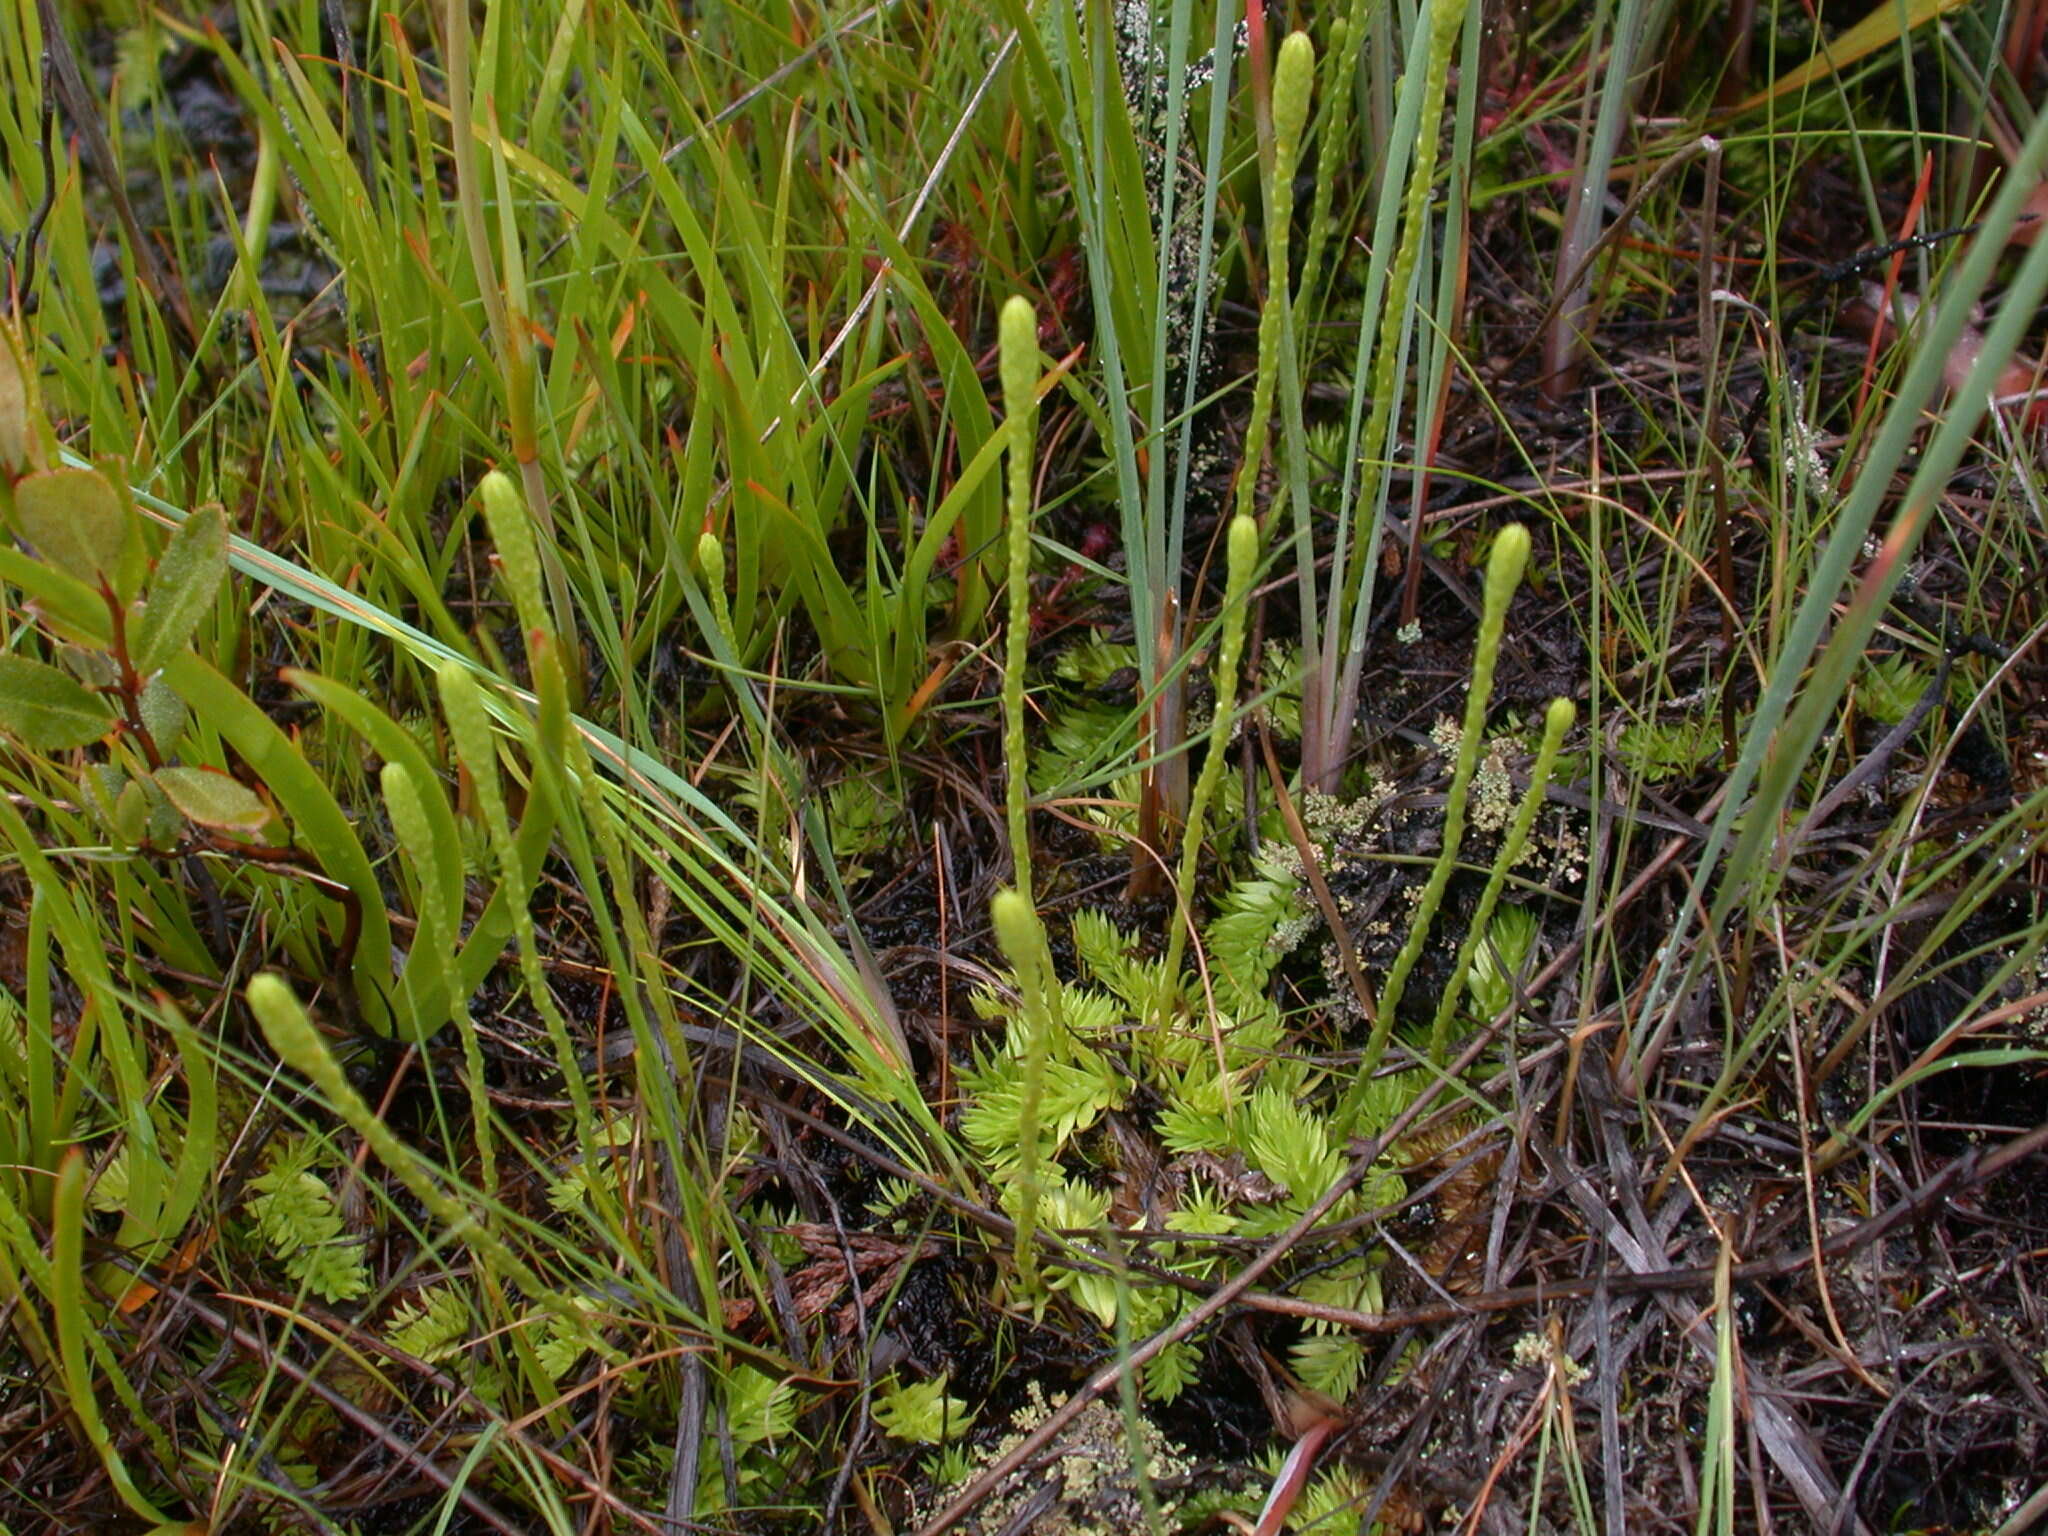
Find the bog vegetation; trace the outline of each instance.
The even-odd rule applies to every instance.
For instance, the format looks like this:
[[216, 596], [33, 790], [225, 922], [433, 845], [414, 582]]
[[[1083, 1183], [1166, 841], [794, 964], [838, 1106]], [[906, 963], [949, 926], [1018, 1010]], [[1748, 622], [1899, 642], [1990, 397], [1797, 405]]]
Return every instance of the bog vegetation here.
[[1682, 0], [1172, 0], [101, 4], [0, 12], [0, 1526], [17, 1531], [1635, 1532], [2032, 1530], [2048, 1515], [2048, 1127], [2040, 304], [2047, 286], [2043, 9], [2035, 0], [1775, 7]]

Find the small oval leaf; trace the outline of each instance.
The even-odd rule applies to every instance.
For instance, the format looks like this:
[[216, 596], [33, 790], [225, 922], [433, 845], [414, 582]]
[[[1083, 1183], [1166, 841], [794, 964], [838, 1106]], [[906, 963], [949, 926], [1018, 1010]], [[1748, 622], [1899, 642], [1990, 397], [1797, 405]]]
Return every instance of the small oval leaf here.
[[65, 671], [89, 689], [110, 689], [117, 685], [120, 677], [119, 670], [113, 658], [103, 650], [69, 643], [59, 645], [55, 652], [55, 660]]
[[140, 718], [160, 752], [168, 753], [183, 734], [189, 717], [184, 701], [161, 676], [155, 676], [145, 684], [137, 701]]
[[80, 776], [79, 789], [80, 800], [105, 827], [115, 827], [115, 808], [122, 793], [128, 785], [128, 776], [119, 766], [106, 763], [92, 763], [86, 765]]
[[133, 515], [108, 477], [96, 469], [65, 467], [30, 473], [14, 485], [15, 516], [20, 532], [42, 559], [96, 588], [103, 578], [118, 591]]
[[122, 789], [115, 803], [113, 826], [116, 833], [125, 844], [139, 847], [150, 839], [151, 806], [147, 793], [139, 781], [130, 780]]
[[236, 780], [216, 770], [187, 767], [168, 767], [157, 770], [153, 777], [171, 803], [192, 822], [217, 829], [244, 832], [258, 831], [271, 820], [271, 810], [256, 794]]
[[145, 835], [137, 840], [159, 850], [176, 848], [185, 835], [188, 825], [186, 819], [152, 777], [145, 777], [134, 782], [143, 790], [146, 809]]
[[228, 570], [228, 535], [224, 513], [217, 505], [195, 509], [172, 535], [156, 565], [142, 617], [135, 631], [134, 664], [146, 676], [164, 665], [183, 648], [214, 601]]
[[21, 656], [0, 655], [0, 727], [33, 750], [58, 751], [83, 746], [102, 737], [111, 725], [111, 714], [105, 703], [70, 676], [52, 666]]

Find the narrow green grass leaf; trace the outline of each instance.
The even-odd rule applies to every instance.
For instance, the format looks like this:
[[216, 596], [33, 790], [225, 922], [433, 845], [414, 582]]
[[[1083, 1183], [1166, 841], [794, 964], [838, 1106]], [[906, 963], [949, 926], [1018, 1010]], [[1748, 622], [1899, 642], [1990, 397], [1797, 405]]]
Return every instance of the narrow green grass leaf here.
[[87, 1294], [81, 1258], [86, 1218], [84, 1195], [85, 1169], [83, 1152], [75, 1147], [66, 1150], [59, 1161], [52, 1208], [49, 1294], [69, 1408], [77, 1418], [122, 1502], [139, 1517], [160, 1525], [169, 1520], [138, 1488], [103, 1420], [87, 1355], [87, 1338], [93, 1326], [85, 1314]]
[[355, 995], [373, 1028], [388, 1028], [390, 932], [381, 888], [351, 819], [298, 748], [253, 701], [189, 649], [169, 659], [163, 675], [203, 720], [235, 749], [285, 812], [296, 834], [330, 878], [347, 887], [360, 906], [361, 928], [351, 968]]
[[1750, 95], [1732, 109], [1733, 114], [1742, 114], [1842, 71], [1876, 51], [1896, 43], [1908, 33], [1961, 7], [1966, 0], [1881, 0], [1870, 12], [1831, 40], [1818, 42], [1815, 57], [1783, 74], [1770, 85]]
[[419, 806], [429, 822], [432, 847], [428, 862], [415, 861], [416, 873], [424, 885], [431, 875], [436, 887], [433, 895], [422, 898], [444, 912], [459, 913], [463, 902], [465, 877], [459, 828], [442, 783], [443, 774], [411, 733], [352, 689], [332, 679], [296, 669], [286, 669], [281, 678], [362, 736], [380, 759], [401, 765], [418, 793]]

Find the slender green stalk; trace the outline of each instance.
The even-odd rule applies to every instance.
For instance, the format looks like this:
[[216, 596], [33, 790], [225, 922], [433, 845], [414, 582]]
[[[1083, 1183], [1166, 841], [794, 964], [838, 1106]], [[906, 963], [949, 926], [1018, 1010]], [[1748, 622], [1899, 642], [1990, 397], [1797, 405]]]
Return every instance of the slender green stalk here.
[[1294, 179], [1302, 134], [1313, 89], [1314, 49], [1306, 33], [1294, 32], [1282, 42], [1274, 69], [1272, 103], [1274, 145], [1273, 170], [1265, 189], [1267, 216], [1267, 291], [1260, 316], [1257, 372], [1236, 487], [1235, 514], [1240, 517], [1253, 515], [1257, 483], [1269, 435], [1275, 385], [1292, 322], [1288, 291]]
[[[1971, 304], [1985, 291], [2027, 192], [2048, 160], [2048, 114], [2037, 120], [1969, 250], [1954, 270], [1866, 458], [1806, 579], [1798, 611], [1773, 662], [1719, 810], [1698, 853], [1678, 932], [1665, 947], [1623, 1059], [1622, 1083], [1640, 1091], [1640, 1055], [1673, 1000], [1691, 987], [1738, 903], [1758, 899], [1753, 883], [1767, 869], [1770, 844], [1781, 834], [1782, 816], [1810, 756], [1940, 501], [1940, 490], [1959, 462], [1978, 422], [1977, 408], [1950, 410], [1916, 459], [1913, 478], [1902, 498], [1891, 490], [1891, 476], [1922, 429], [1922, 412], [1955, 348]], [[2048, 288], [2048, 242], [2036, 242], [2012, 282], [1966, 380], [1951, 393], [1957, 402], [1982, 402], [1993, 396], [1997, 376], [2013, 357], [2030, 316]], [[1748, 1038], [1729, 1054], [1718, 1080], [1695, 1110], [1700, 1124], [1726, 1100], [1760, 1039]], [[1844, 611], [1841, 596], [1882, 506], [1895, 499], [1899, 512]], [[1694, 942], [1694, 915], [1704, 911], [1704, 942]]]
[[519, 466], [524, 505], [516, 509], [536, 522], [545, 538], [536, 544], [553, 607], [556, 628], [568, 643], [563, 648], [566, 676], [573, 695], [580, 701], [584, 688], [577, 619], [538, 452], [539, 427], [535, 397], [535, 356], [528, 329], [531, 317], [518, 232], [511, 220], [514, 203], [494, 111], [489, 113], [504, 268], [503, 287], [487, 229], [481, 172], [476, 164], [468, 11], [450, 4], [445, 15], [452, 154], [456, 172], [458, 209], [478, 290], [498, 355], [499, 373], [514, 458]]
[[1548, 706], [1542, 735], [1527, 790], [1502, 843], [1488, 881], [1462, 941], [1452, 972], [1452, 983], [1445, 989], [1431, 1027], [1430, 1050], [1431, 1060], [1441, 1065], [1447, 1057], [1449, 1024], [1469, 980], [1472, 964], [1510, 870], [1519, 863], [1545, 797], [1563, 738], [1576, 721], [1576, 707], [1570, 699], [1557, 698]]
[[1042, 925], [1029, 900], [1016, 890], [1002, 890], [991, 901], [991, 919], [997, 940], [1016, 977], [1024, 1035], [1018, 1131], [1018, 1156], [1015, 1188], [1015, 1257], [1024, 1291], [1035, 1291], [1036, 1263], [1032, 1246], [1040, 1198], [1039, 1114], [1052, 1026], [1052, 970]]
[[1038, 373], [1037, 327], [1033, 307], [1021, 296], [1011, 296], [1001, 311], [999, 327], [999, 362], [1009, 438], [1008, 455], [1008, 612], [1003, 698], [1006, 809], [1016, 892], [1028, 908], [1033, 900], [1028, 809], [1029, 792], [1024, 703], [1030, 612], [1031, 469], [1035, 445], [1035, 389]]
[[359, 1094], [311, 1021], [286, 980], [267, 971], [251, 979], [246, 990], [249, 1005], [270, 1044], [282, 1060], [314, 1084], [330, 1106], [420, 1202], [439, 1227], [438, 1238], [451, 1249], [468, 1243], [499, 1278], [516, 1286], [528, 1300], [584, 1333], [589, 1322], [565, 1290], [542, 1279], [470, 1207], [443, 1190], [427, 1160], [395, 1133]]
[[[1599, 240], [1614, 157], [1645, 73], [1638, 67], [1663, 28], [1670, 7], [1659, 0], [1620, 0], [1613, 37], [1603, 69], [1588, 72], [1588, 91], [1599, 96], [1598, 116], [1589, 136], [1582, 141], [1580, 170], [1571, 188], [1564, 231], [1558, 247], [1552, 322], [1545, 336], [1543, 391], [1554, 402], [1571, 397], [1577, 389], [1577, 367], [1593, 317], [1588, 260]], [[1609, 8], [1605, 3], [1596, 6], [1590, 45], [1597, 54]]]
[[[540, 942], [527, 900], [539, 873], [527, 865], [511, 824], [509, 808], [498, 778], [496, 741], [475, 675], [451, 661], [439, 668], [437, 678], [444, 713], [461, 762], [467, 772], [499, 865], [510, 911], [522, 978], [533, 1006], [540, 1013], [561, 1071], [582, 1153], [592, 1167], [601, 1160], [595, 1107], [566, 1022], [542, 967]], [[541, 699], [560, 696], [562, 684], [551, 646], [541, 643], [529, 650]], [[610, 1216], [611, 1199], [599, 1181], [592, 1181], [593, 1200]], [[532, 792], [536, 801], [544, 791], [537, 781]], [[545, 741], [534, 750], [546, 751]]]
[[1454, 867], [1464, 832], [1470, 785], [1480, 757], [1494, 673], [1503, 637], [1507, 610], [1527, 562], [1532, 542], [1526, 527], [1513, 523], [1497, 532], [1489, 558], [1471, 682], [1451, 781], [1447, 792], [1441, 848], [1414, 914], [1408, 936], [1391, 969], [1379, 999], [1375, 1023], [1350, 1095], [1354, 1103], [1383, 1055], [1407, 980], [1422, 952]]
[[1035, 314], [1028, 300], [1014, 295], [1004, 305], [999, 318], [999, 362], [1008, 431], [1008, 527], [1007, 626], [1003, 702], [1007, 824], [1012, 853], [1014, 889], [998, 892], [990, 908], [997, 939], [1017, 978], [1024, 1035], [1019, 1123], [1015, 1256], [1024, 1289], [1035, 1289], [1036, 1266], [1032, 1247], [1040, 1190], [1039, 1114], [1051, 1025], [1049, 997], [1052, 975], [1043, 930], [1034, 907], [1029, 822], [1029, 792], [1024, 700], [1029, 637], [1031, 484], [1038, 363]]
[[[488, 1196], [497, 1194], [498, 1180], [485, 1063], [466, 995], [458, 995], [451, 978], [460, 913], [436, 864], [437, 852], [434, 830], [423, 792], [404, 761], [388, 760], [382, 768], [379, 781], [393, 828], [416, 872], [419, 895], [418, 924], [406, 961], [404, 977], [407, 1006], [418, 1009], [427, 998], [452, 1016], [463, 1053], [464, 1071], [478, 1156], [481, 1186]], [[410, 1022], [410, 1035], [423, 1040], [439, 1025], [439, 1019], [418, 1018]]]
[[168, 1520], [138, 1488], [101, 1416], [87, 1356], [87, 1341], [92, 1327], [84, 1313], [86, 1293], [82, 1263], [85, 1216], [83, 1153], [75, 1147], [66, 1150], [59, 1163], [54, 1195], [51, 1234], [51, 1299], [63, 1376], [71, 1408], [124, 1503], [140, 1517], [163, 1525]]
[[1332, 208], [1337, 167], [1351, 162], [1350, 130], [1358, 59], [1366, 29], [1367, 11], [1365, 0], [1354, 0], [1349, 17], [1339, 16], [1332, 21], [1330, 32], [1331, 52], [1335, 61], [1327, 97], [1327, 118], [1319, 127], [1320, 150], [1306, 246], [1298, 288], [1296, 328], [1302, 330], [1319, 274], [1322, 257], [1334, 228]]
[[1252, 579], [1259, 552], [1258, 528], [1254, 519], [1241, 513], [1233, 519], [1227, 538], [1227, 577], [1216, 668], [1216, 696], [1208, 752], [1191, 798], [1179, 865], [1176, 911], [1171, 927], [1164, 972], [1170, 989], [1179, 975], [1192, 918], [1194, 889], [1199, 869], [1204, 819], [1221, 779], [1235, 717], [1235, 706]]
[[1695, 1536], [1733, 1536], [1737, 1442], [1735, 1395], [1737, 1366], [1731, 1279], [1731, 1246], [1724, 1238], [1717, 1258], [1715, 1274], [1713, 1373], [1709, 1392]]

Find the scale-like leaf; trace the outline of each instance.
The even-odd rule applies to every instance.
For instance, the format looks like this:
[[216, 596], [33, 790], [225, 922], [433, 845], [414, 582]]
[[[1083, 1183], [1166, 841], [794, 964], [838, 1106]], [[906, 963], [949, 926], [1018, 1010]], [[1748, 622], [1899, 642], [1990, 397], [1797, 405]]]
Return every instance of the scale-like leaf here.
[[157, 670], [182, 649], [217, 596], [228, 569], [228, 536], [224, 512], [216, 506], [194, 510], [172, 535], [156, 565], [147, 602], [135, 634], [134, 664], [144, 676]]
[[173, 805], [190, 820], [201, 825], [223, 830], [251, 832], [261, 829], [271, 818], [271, 811], [255, 793], [228, 775], [214, 770], [190, 767], [167, 767], [156, 771], [153, 778]]
[[58, 668], [24, 657], [0, 654], [0, 726], [32, 750], [59, 751], [83, 746], [103, 736], [110, 724], [110, 712], [103, 701]]
[[1343, 1155], [1330, 1145], [1328, 1122], [1304, 1105], [1267, 1083], [1252, 1100], [1249, 1138], [1245, 1149], [1252, 1164], [1270, 1180], [1286, 1189], [1298, 1202], [1305, 1203], [1322, 1195], [1342, 1172]]
[[359, 1241], [352, 1240], [328, 1185], [295, 1157], [288, 1157], [278, 1166], [249, 1180], [245, 1205], [271, 1254], [281, 1262], [289, 1279], [330, 1304], [358, 1299], [370, 1289], [370, 1276]]

